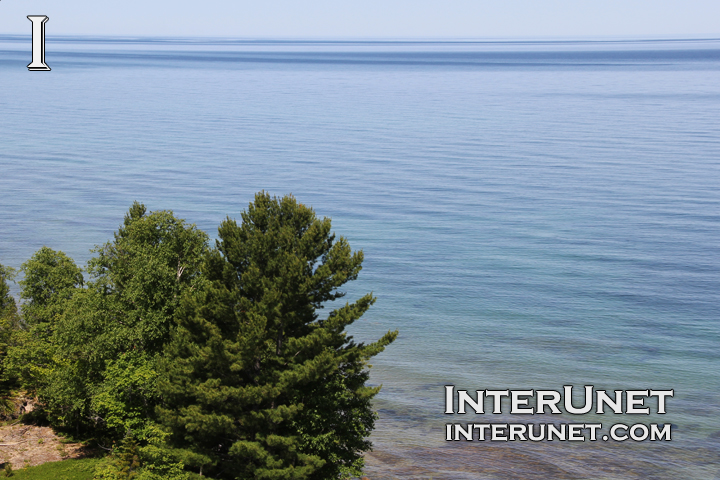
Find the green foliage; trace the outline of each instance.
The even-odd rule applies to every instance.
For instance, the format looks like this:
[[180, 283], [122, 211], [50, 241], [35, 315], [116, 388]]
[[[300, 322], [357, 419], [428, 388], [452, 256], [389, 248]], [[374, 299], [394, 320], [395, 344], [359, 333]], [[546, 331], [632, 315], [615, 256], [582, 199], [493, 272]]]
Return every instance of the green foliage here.
[[11, 295], [8, 281], [13, 281], [15, 277], [15, 273], [14, 269], [0, 265], [0, 318], [4, 318], [6, 315], [15, 314], [17, 310], [15, 301]]
[[147, 212], [143, 205], [135, 202], [112, 241], [95, 250], [98, 255], [89, 262], [88, 270], [92, 277], [85, 288], [68, 300], [66, 313], [59, 324], [55, 337], [64, 354], [45, 396], [51, 418], [55, 423], [87, 431], [103, 444], [129, 436], [142, 440], [150, 434], [154, 407], [158, 399], [156, 388], [156, 363], [172, 333], [174, 312], [184, 290], [193, 288], [199, 279], [200, 260], [207, 244], [206, 234], [178, 219], [169, 211]]
[[[118, 353], [136, 349], [151, 354], [160, 352], [169, 338], [174, 310], [181, 292], [194, 284], [198, 276], [201, 256], [206, 248], [207, 236], [193, 225], [186, 225], [184, 221], [176, 218], [171, 211], [158, 211], [147, 214], [144, 206], [136, 202], [125, 217], [123, 225], [115, 235], [115, 240], [96, 250], [98, 255], [89, 262], [89, 270], [95, 279], [88, 286], [89, 295], [80, 302], [84, 309], [85, 318], [69, 323], [63, 334], [67, 337], [77, 332], [83, 334], [83, 340], [89, 340], [98, 356], [104, 359], [114, 359]], [[72, 343], [72, 339], [65, 338], [67, 343]]]
[[112, 455], [105, 458], [96, 468], [94, 478], [106, 480], [125, 480], [136, 479], [140, 473], [141, 465], [138, 453], [137, 446], [134, 442], [128, 442], [115, 450]]
[[4, 401], [13, 382], [14, 378], [8, 372], [6, 358], [7, 353], [13, 341], [12, 337], [19, 327], [19, 318], [14, 298], [10, 295], [10, 288], [8, 282], [14, 280], [14, 269], [0, 265], [0, 393], [3, 397], [0, 401], [0, 411], [6, 413], [9, 407], [8, 402]]
[[31, 326], [43, 323], [54, 323], [57, 317], [63, 313], [65, 302], [72, 296], [76, 289], [83, 285], [83, 278], [81, 269], [75, 265], [72, 259], [62, 252], [53, 250], [47, 247], [42, 247], [26, 262], [20, 267], [25, 277], [19, 282], [22, 287], [21, 297], [24, 301], [21, 308], [22, 310], [24, 323]]
[[376, 417], [370, 402], [380, 389], [367, 387], [369, 360], [397, 337], [393, 331], [371, 344], [356, 343], [344, 330], [368, 310], [375, 300], [371, 293], [320, 315], [321, 311], [346, 294], [339, 289], [357, 277], [362, 267], [363, 252], [353, 252], [346, 240], [331, 233], [331, 220], [317, 218], [314, 211], [289, 196], [279, 199], [260, 192], [244, 213], [240, 224], [229, 218], [220, 225], [217, 246], [209, 250], [207, 235], [167, 211], [150, 212], [136, 201], [111, 241], [95, 249], [87, 268], [90, 281], [66, 254], [44, 247], [22, 266], [20, 313], [9, 291], [13, 270], [0, 266], [0, 384], [6, 394], [12, 382], [40, 398], [42, 410], [38, 410], [52, 425], [113, 450], [104, 460], [85, 463], [77, 477], [52, 464], [31, 478], [69, 478], [156, 480], [194, 480], [210, 474], [219, 479], [333, 479], [359, 477]]
[[72, 259], [62, 252], [43, 247], [20, 267], [24, 277], [19, 283], [22, 288], [20, 297], [24, 301], [21, 306], [22, 320], [15, 330], [5, 363], [10, 376], [17, 378], [21, 387], [31, 394], [38, 394], [47, 386], [50, 376], [56, 367], [59, 353], [53, 337], [58, 323], [64, 312], [69, 300], [83, 285], [83, 276], [80, 268], [76, 266]]
[[210, 478], [200, 476], [184, 470], [184, 464], [175, 460], [165, 452], [155, 447], [157, 443], [154, 439], [151, 444], [141, 447], [132, 439], [125, 439], [113, 450], [112, 454], [108, 456], [99, 463], [95, 471], [95, 479], [102, 480], [186, 480], [205, 479]]
[[145, 429], [148, 418], [152, 413], [144, 403], [156, 399], [156, 372], [154, 366], [155, 360], [146, 353], [132, 351], [122, 353], [115, 359], [107, 361], [102, 375], [102, 379], [93, 391], [90, 407], [91, 411], [101, 413], [105, 421], [105, 428], [122, 433], [133, 431], [136, 436], [148, 435]]
[[207, 254], [205, 268], [206, 282], [184, 292], [176, 315], [180, 327], [161, 365], [160, 390], [164, 401], [157, 409], [162, 423], [170, 429], [169, 449], [189, 466], [209, 470], [219, 478], [260, 479], [329, 479], [361, 474], [362, 453], [371, 448], [367, 438], [376, 420], [369, 401], [380, 389], [366, 387], [368, 360], [396, 338], [397, 332], [390, 332], [371, 345], [357, 344], [345, 332], [345, 328], [363, 315], [375, 300], [371, 293], [332, 311], [322, 320], [317, 313], [327, 303], [345, 296], [338, 288], [357, 277], [363, 258], [362, 252], [352, 252], [346, 240], [332, 235], [330, 219], [318, 219], [312, 209], [297, 203], [292, 195], [279, 199], [260, 192], [243, 215], [241, 226], [229, 218], [220, 225], [218, 247]]

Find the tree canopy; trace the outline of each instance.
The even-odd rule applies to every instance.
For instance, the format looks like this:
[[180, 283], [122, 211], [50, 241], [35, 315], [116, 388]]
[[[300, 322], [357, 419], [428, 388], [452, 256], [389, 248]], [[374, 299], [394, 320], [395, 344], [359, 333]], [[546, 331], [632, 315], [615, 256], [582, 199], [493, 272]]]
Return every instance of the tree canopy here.
[[112, 240], [96, 249], [84, 273], [64, 254], [44, 247], [22, 266], [22, 304], [18, 315], [6, 284], [11, 270], [0, 268], [0, 318], [13, 318], [5, 344], [9, 354], [1, 360], [12, 378], [39, 396], [50, 423], [90, 436], [108, 449], [116, 441], [116, 461], [107, 464], [101, 478], [118, 478], [119, 472], [140, 468], [145, 478], [187, 478], [188, 470], [220, 479], [320, 479], [359, 477], [376, 417], [371, 401], [380, 387], [367, 387], [369, 361], [395, 339], [398, 332], [389, 332], [371, 344], [357, 343], [345, 329], [362, 316], [376, 300], [370, 292], [351, 302], [334, 304], [345, 296], [342, 286], [358, 277], [363, 261], [363, 251], [353, 252], [346, 238], [334, 236], [329, 218], [318, 218], [313, 209], [297, 202], [291, 195], [279, 198], [260, 192], [238, 221], [228, 218], [221, 223], [214, 248], [208, 245], [208, 235], [168, 211], [148, 212], [143, 204], [134, 203]]
[[22, 280], [18, 281], [22, 289], [19, 297], [23, 300], [21, 308], [22, 319], [12, 341], [13, 345], [8, 349], [8, 357], [5, 363], [8, 371], [29, 394], [38, 395], [48, 384], [50, 375], [56, 366], [58, 355], [63, 354], [55, 349], [54, 334], [71, 297], [83, 284], [82, 272], [69, 256], [44, 246], [21, 266]]
[[207, 234], [175, 217], [171, 211], [147, 212], [145, 206], [136, 202], [130, 209], [113, 240], [94, 250], [97, 255], [88, 262], [88, 272], [91, 278], [86, 287], [70, 300], [67, 312], [59, 326], [55, 338], [59, 346], [65, 353], [66, 360], [56, 372], [57, 380], [48, 395], [48, 402], [51, 412], [68, 425], [92, 430], [110, 441], [131, 434], [142, 439], [150, 434], [154, 408], [158, 398], [156, 365], [173, 332], [175, 310], [183, 291], [192, 287], [198, 279], [200, 262], [207, 245]]
[[19, 318], [15, 301], [10, 292], [10, 287], [8, 282], [13, 280], [14, 276], [14, 272], [11, 268], [0, 265], [0, 394], [7, 395], [10, 387], [13, 382], [12, 376], [8, 375], [6, 355], [11, 344], [13, 334], [19, 329]]

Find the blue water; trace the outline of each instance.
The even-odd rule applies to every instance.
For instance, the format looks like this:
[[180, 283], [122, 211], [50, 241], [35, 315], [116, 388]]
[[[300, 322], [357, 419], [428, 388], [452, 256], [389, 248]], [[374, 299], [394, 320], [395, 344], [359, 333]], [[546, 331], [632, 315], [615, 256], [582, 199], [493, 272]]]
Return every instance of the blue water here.
[[[390, 329], [400, 329], [400, 338], [373, 362], [372, 382], [384, 385], [375, 405], [380, 413], [367, 473], [372, 478], [720, 478], [720, 427], [720, 40], [565, 42], [317, 42], [174, 39], [47, 38], [46, 59], [52, 72], [28, 72], [30, 37], [3, 36], [0, 47], [0, 262], [17, 268], [44, 244], [67, 252], [81, 265], [91, 257], [89, 249], [110, 239], [134, 199], [153, 209], [169, 209], [212, 234], [226, 215], [237, 218], [258, 190], [293, 195], [333, 221], [335, 231], [365, 253], [364, 269], [347, 298], [373, 290], [379, 301], [351, 332], [369, 342]], [[612, 389], [675, 389], [665, 415], [636, 418], [589, 416], [569, 421], [674, 423], [672, 442], [497, 444], [450, 445], [443, 441], [445, 421], [499, 421], [489, 416], [450, 419], [443, 414], [443, 384], [469, 389], [558, 389], [567, 384]]]

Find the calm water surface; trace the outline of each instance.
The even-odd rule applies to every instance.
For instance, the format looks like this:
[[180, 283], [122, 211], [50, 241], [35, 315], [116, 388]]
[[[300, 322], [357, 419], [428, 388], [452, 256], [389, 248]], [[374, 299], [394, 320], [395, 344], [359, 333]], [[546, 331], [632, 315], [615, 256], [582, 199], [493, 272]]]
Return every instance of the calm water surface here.
[[[379, 301], [352, 330], [358, 339], [373, 340], [389, 329], [400, 329], [400, 339], [374, 361], [372, 382], [385, 385], [375, 404], [380, 413], [367, 472], [371, 478], [720, 478], [720, 40], [605, 42], [315, 42], [47, 37], [46, 58], [52, 72], [28, 72], [30, 38], [3, 36], [0, 47], [0, 262], [17, 268], [44, 244], [67, 252], [81, 265], [90, 257], [89, 249], [109, 239], [134, 199], [153, 209], [169, 209], [213, 235], [224, 216], [238, 217], [257, 190], [293, 195], [332, 220], [336, 231], [365, 253], [365, 267], [348, 298], [373, 290]], [[607, 389], [675, 389], [664, 416], [617, 418], [611, 415], [564, 418], [576, 422], [669, 422], [674, 425], [672, 442], [444, 443], [445, 421], [498, 422], [500, 417], [475, 415], [452, 419], [443, 415], [443, 384], [470, 389], [549, 389], [590, 384]]]

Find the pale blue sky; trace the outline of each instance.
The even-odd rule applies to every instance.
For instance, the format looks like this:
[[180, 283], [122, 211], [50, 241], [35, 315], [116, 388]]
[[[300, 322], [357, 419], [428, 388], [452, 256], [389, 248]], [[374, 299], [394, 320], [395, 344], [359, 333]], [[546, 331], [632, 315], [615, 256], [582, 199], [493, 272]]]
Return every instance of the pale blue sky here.
[[26, 15], [48, 15], [47, 35], [60, 34], [264, 37], [279, 38], [504, 38], [590, 37], [605, 36], [636, 37], [720, 36], [720, 0], [442, 0], [295, 0], [174, 0], [127, 0], [111, 2], [94, 0], [0, 0], [0, 34], [29, 34], [31, 25]]

